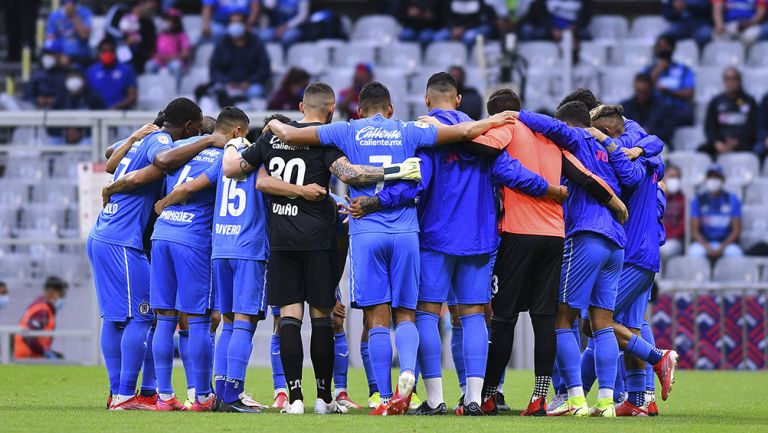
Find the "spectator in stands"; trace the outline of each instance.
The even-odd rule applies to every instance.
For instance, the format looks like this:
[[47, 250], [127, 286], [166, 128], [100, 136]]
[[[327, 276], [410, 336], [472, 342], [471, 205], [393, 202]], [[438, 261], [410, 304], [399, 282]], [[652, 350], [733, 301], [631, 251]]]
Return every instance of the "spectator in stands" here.
[[279, 42], [286, 47], [292, 44], [300, 41], [303, 37], [302, 27], [309, 17], [310, 7], [310, 0], [262, 0], [262, 11], [268, 18], [268, 26], [260, 31], [262, 41], [269, 42]]
[[448, 72], [456, 82], [458, 90], [458, 94], [461, 95], [461, 101], [459, 105], [458, 110], [463, 112], [473, 119], [479, 120], [482, 116], [484, 100], [476, 88], [465, 86], [466, 80], [466, 74], [464, 69], [461, 66], [455, 65], [449, 68]]
[[665, 19], [669, 22], [670, 26], [663, 34], [677, 40], [693, 38], [701, 48], [712, 39], [712, 23], [711, 0], [662, 0], [662, 13]]
[[768, 94], [765, 94], [762, 99], [759, 108], [758, 133], [758, 139], [754, 151], [760, 158], [764, 158], [768, 152]]
[[676, 126], [684, 126], [693, 124], [694, 114], [693, 104], [695, 77], [693, 70], [686, 65], [673, 61], [672, 57], [676, 47], [676, 41], [670, 37], [661, 35], [657, 40], [654, 49], [654, 62], [642, 71], [650, 75], [653, 81], [657, 94], [664, 103], [670, 107], [671, 117], [674, 117], [670, 121]]
[[47, 109], [52, 107], [57, 98], [61, 97], [65, 92], [64, 84], [65, 82], [65, 70], [59, 62], [59, 57], [55, 45], [51, 45], [44, 49], [40, 61], [40, 69], [34, 72], [26, 88], [24, 99], [34, 104], [35, 107], [41, 109]]
[[462, 41], [467, 45], [474, 45], [477, 36], [482, 35], [487, 39], [492, 35], [493, 29], [492, 9], [486, 5], [484, 0], [445, 0], [442, 7], [444, 15], [443, 28], [435, 33], [434, 37], [434, 41]]
[[[90, 89], [87, 84], [82, 71], [76, 68], [71, 68], [67, 73], [65, 83], [66, 92], [54, 102], [53, 109], [62, 110], [100, 110], [106, 108], [101, 97]], [[51, 144], [90, 144], [90, 128], [68, 127], [64, 128], [48, 128], [48, 133], [51, 140]]]
[[267, 107], [268, 110], [276, 110], [295, 111], [299, 109], [299, 104], [302, 103], [304, 90], [309, 83], [310, 75], [303, 69], [292, 67], [286, 74], [283, 79], [280, 87], [270, 100]]
[[159, 33], [156, 44], [154, 56], [146, 63], [146, 70], [151, 73], [155, 73], [164, 68], [165, 68], [179, 80], [185, 69], [190, 53], [190, 45], [189, 40], [184, 30], [181, 18], [181, 11], [171, 8], [165, 14], [159, 24]]
[[212, 55], [209, 68], [211, 81], [214, 85], [224, 91], [229, 98], [259, 98], [265, 96], [271, 76], [270, 60], [263, 42], [256, 36], [247, 31], [245, 15], [234, 13], [230, 17], [227, 27], [227, 36], [217, 44]]
[[736, 68], [730, 67], [723, 71], [724, 92], [716, 96], [709, 102], [705, 120], [705, 128], [707, 143], [698, 150], [707, 152], [714, 156], [735, 151], [752, 151], [757, 137], [758, 107], [755, 99], [744, 91], [740, 73]]
[[23, 47], [29, 47], [32, 52], [35, 52], [36, 20], [37, 22], [41, 1], [39, 0], [12, 1], [11, 0], [3, 2], [5, 29], [7, 41], [7, 55], [6, 60], [9, 62], [20, 62]]
[[157, 0], [134, 0], [128, 3], [117, 3], [110, 8], [107, 14], [105, 31], [117, 46], [117, 52], [118, 61], [122, 63], [131, 63], [138, 74], [143, 73], [146, 62], [154, 54], [157, 35], [154, 19], [155, 14], [158, 7]]
[[432, 41], [438, 28], [442, 27], [441, 0], [402, 0], [398, 2], [397, 18], [402, 27], [399, 37], [402, 41], [414, 42], [415, 41], [425, 45]]
[[635, 120], [650, 134], [656, 135], [669, 144], [676, 127], [682, 125], [676, 125], [672, 123], [674, 117], [670, 112], [670, 108], [654, 91], [653, 80], [649, 74], [645, 73], [638, 73], [634, 79], [634, 95], [621, 103], [624, 109], [624, 115], [628, 118]]
[[8, 305], [10, 301], [10, 297], [9, 292], [7, 285], [4, 281], [0, 281], [0, 310], [4, 309]]
[[108, 39], [103, 39], [98, 46], [98, 61], [87, 69], [87, 81], [90, 88], [101, 97], [106, 107], [110, 109], [130, 109], [134, 107], [137, 99], [137, 81], [135, 72], [131, 64], [118, 62], [115, 50], [115, 43]]
[[714, 37], [724, 39], [739, 39], [745, 43], [750, 44], [754, 42], [764, 33], [761, 29], [766, 19], [766, 0], [712, 0], [712, 17], [714, 24]]
[[209, 40], [213, 38], [215, 42], [224, 37], [227, 33], [227, 27], [233, 14], [238, 14], [248, 18], [244, 20], [246, 32], [251, 32], [256, 24], [260, 10], [260, 0], [202, 0], [202, 37]]
[[49, 15], [46, 30], [46, 46], [53, 43], [61, 47], [63, 52], [79, 63], [86, 64], [90, 61], [91, 53], [88, 42], [90, 37], [92, 12], [86, 7], [78, 4], [78, 0], [63, 0], [59, 9], [54, 11]]
[[561, 40], [563, 33], [567, 30], [572, 31], [576, 39], [583, 40], [591, 39], [588, 29], [592, 14], [592, 0], [534, 0], [525, 18], [520, 24], [519, 35], [522, 40], [551, 40], [557, 42]]
[[683, 250], [686, 226], [685, 216], [687, 203], [686, 198], [682, 190], [681, 171], [676, 165], [668, 165], [665, 170], [664, 181], [666, 188], [666, 192], [667, 204], [663, 219], [664, 225], [666, 229], [666, 243], [660, 247], [660, 254], [664, 260], [672, 256], [681, 254]]
[[360, 63], [355, 66], [355, 72], [353, 76], [353, 81], [351, 86], [341, 91], [339, 97], [339, 102], [336, 109], [341, 112], [346, 119], [358, 119], [358, 101], [360, 91], [365, 84], [373, 81], [373, 72], [370, 64]]
[[711, 259], [717, 259], [723, 256], [743, 256], [742, 248], [737, 243], [741, 230], [741, 202], [737, 196], [723, 189], [725, 178], [722, 167], [718, 164], [714, 164], [709, 167], [703, 187], [704, 191], [695, 197], [691, 204], [691, 224], [692, 236], [694, 241], [688, 250], [688, 255], [696, 257], [707, 257]]
[[[19, 323], [20, 329], [39, 331], [55, 331], [55, 316], [62, 308], [68, 284], [58, 277], [50, 277], [45, 280], [43, 295], [35, 299], [25, 311]], [[16, 335], [14, 341], [15, 359], [41, 358], [56, 359], [63, 357], [60, 353], [51, 350], [53, 338], [49, 336], [26, 336]]]

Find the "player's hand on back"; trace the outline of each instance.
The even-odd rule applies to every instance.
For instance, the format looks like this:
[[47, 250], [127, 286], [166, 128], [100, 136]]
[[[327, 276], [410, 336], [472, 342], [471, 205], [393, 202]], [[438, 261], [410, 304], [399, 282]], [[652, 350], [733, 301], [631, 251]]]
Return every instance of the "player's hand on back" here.
[[346, 316], [345, 311], [345, 306], [342, 302], [337, 301], [333, 309], [333, 313], [334, 317], [342, 318], [343, 320]]
[[594, 138], [601, 142], [605, 140], [608, 136], [604, 133], [598, 129], [594, 127], [589, 127], [584, 129], [591, 134]]
[[633, 161], [635, 160], [644, 154], [644, 150], [640, 147], [635, 147], [631, 148], [622, 148], [622, 150], [627, 157], [629, 159]]
[[327, 194], [326, 189], [314, 183], [302, 186], [301, 187], [301, 197], [309, 201], [317, 201], [323, 199]]
[[492, 127], [497, 127], [502, 126], [508, 124], [514, 124], [517, 120], [519, 116], [519, 112], [515, 111], [505, 111], [498, 113], [491, 116], [487, 119], [491, 122]]
[[384, 180], [394, 180], [399, 179], [417, 181], [421, 179], [420, 158], [414, 157], [406, 158], [405, 162], [393, 164], [384, 164]]
[[103, 187], [101, 194], [102, 196], [103, 208], [105, 208], [110, 201], [111, 200], [111, 196], [108, 191], [108, 187], [113, 182], [109, 182], [106, 186]]
[[425, 123], [436, 126], [444, 126], [438, 119], [432, 116], [428, 116], [424, 115], [426, 116], [420, 116], [417, 120], [417, 121]]
[[152, 123], [147, 123], [132, 133], [130, 138], [135, 140], [139, 140], [153, 132], [159, 131], [161, 129]]
[[209, 137], [211, 141], [211, 146], [218, 148], [224, 148], [228, 141], [227, 137], [225, 135], [217, 133], [213, 133]]
[[621, 224], [625, 224], [628, 218], [628, 211], [626, 205], [614, 194], [607, 204], [612, 213], [614, 218]]
[[547, 190], [545, 197], [553, 200], [560, 204], [564, 203], [568, 197], [568, 192], [567, 187], [560, 185], [548, 185]]

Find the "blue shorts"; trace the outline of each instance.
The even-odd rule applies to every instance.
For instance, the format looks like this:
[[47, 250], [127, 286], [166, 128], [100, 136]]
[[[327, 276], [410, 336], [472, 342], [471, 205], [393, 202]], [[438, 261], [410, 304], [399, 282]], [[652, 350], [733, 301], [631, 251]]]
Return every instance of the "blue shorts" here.
[[608, 239], [598, 235], [579, 233], [565, 240], [565, 244], [560, 282], [559, 303], [567, 303], [570, 308], [583, 310], [591, 306], [613, 311], [615, 304], [619, 280], [623, 264], [624, 250]]
[[627, 263], [622, 270], [618, 288], [616, 303], [614, 313], [614, 320], [630, 328], [637, 329], [641, 329], [644, 323], [645, 312], [648, 306], [649, 298], [655, 275], [655, 272], [642, 268], [633, 264]]
[[266, 312], [266, 261], [225, 258], [218, 258], [212, 260], [213, 276], [213, 282], [216, 294], [216, 299], [220, 313], [235, 313], [255, 316]]
[[350, 295], [352, 307], [360, 308], [390, 303], [393, 308], [415, 309], [418, 300], [419, 262], [419, 242], [418, 233], [364, 233], [351, 235], [349, 248], [350, 266]]
[[176, 243], [155, 239], [152, 243], [152, 256], [150, 282], [151, 292], [150, 300], [152, 308], [176, 310], [190, 314], [207, 314], [213, 308], [215, 296], [213, 292], [210, 251], [200, 250]]
[[150, 304], [150, 264], [144, 252], [137, 249], [115, 245], [97, 240], [89, 237], [86, 244], [87, 253], [93, 269], [94, 284], [96, 289], [100, 310], [101, 317], [107, 321], [123, 322], [129, 319], [151, 321], [154, 317]]
[[491, 294], [491, 281], [492, 267], [491, 254], [483, 254], [467, 256], [459, 256], [446, 254], [422, 248], [420, 252], [421, 269], [418, 301], [437, 303], [449, 302], [466, 305], [478, 305], [490, 302]]

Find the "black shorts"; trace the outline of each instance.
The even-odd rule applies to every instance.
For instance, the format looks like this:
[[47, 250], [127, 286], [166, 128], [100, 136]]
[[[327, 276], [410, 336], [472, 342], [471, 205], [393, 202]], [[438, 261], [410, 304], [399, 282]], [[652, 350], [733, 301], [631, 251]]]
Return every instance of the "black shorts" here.
[[267, 277], [267, 297], [269, 305], [282, 306], [305, 302], [313, 307], [323, 309], [335, 307], [336, 299], [336, 292], [338, 268], [337, 255], [334, 250], [315, 250], [311, 251], [272, 251], [269, 259]]
[[557, 302], [564, 245], [564, 239], [560, 237], [503, 233], [493, 271], [492, 306], [494, 315], [506, 319], [512, 319], [525, 310], [533, 314], [554, 315], [557, 310]]

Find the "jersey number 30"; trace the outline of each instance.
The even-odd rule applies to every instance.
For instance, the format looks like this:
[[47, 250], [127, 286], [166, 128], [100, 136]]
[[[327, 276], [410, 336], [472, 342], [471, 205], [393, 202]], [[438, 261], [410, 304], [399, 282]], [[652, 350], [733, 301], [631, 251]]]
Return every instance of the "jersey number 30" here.
[[[287, 161], [280, 157], [273, 157], [269, 162], [269, 171], [272, 176], [279, 178], [285, 182], [294, 184], [299, 186], [303, 186], [305, 177], [306, 168], [306, 164], [304, 160], [300, 158], [294, 158]], [[291, 180], [294, 178], [294, 171], [295, 173], [295, 181]]]

